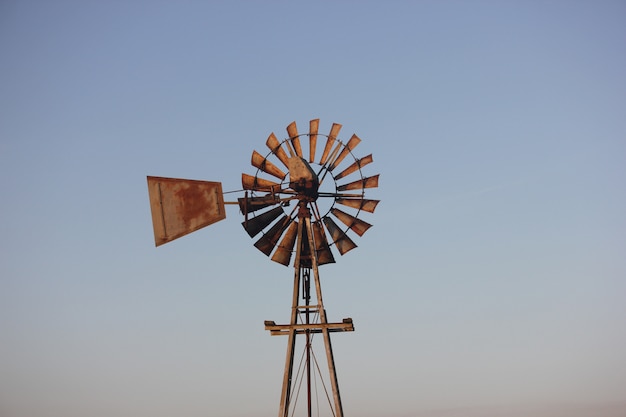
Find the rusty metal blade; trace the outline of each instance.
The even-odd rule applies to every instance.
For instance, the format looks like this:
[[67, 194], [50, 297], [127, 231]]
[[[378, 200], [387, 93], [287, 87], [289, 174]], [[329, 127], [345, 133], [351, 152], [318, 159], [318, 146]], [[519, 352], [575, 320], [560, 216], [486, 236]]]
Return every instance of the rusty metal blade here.
[[242, 173], [242, 185], [245, 190], [250, 190], [268, 192], [276, 192], [281, 189], [280, 184], [272, 181], [260, 178], [248, 174]]
[[378, 187], [379, 173], [377, 175], [360, 179], [347, 184], [342, 185], [337, 187], [337, 191], [342, 191], [349, 190], [370, 188], [374, 188]]
[[341, 152], [329, 166], [329, 171], [334, 170], [343, 160], [362, 140], [354, 134], [353, 135], [345, 146]]
[[356, 161], [337, 175], [333, 177], [337, 180], [347, 176], [363, 167], [372, 162], [373, 162], [373, 158], [372, 153]]
[[258, 197], [238, 198], [239, 208], [240, 206], [240, 211], [244, 214], [256, 211], [279, 203], [281, 201], [273, 195], [267, 195], [269, 196]]
[[288, 168], [288, 156], [282, 148], [280, 143], [274, 134], [275, 133], [271, 133], [268, 138], [266, 142], [267, 147], [271, 150], [274, 155]]
[[318, 265], [321, 265], [331, 263], [335, 263], [334, 257], [330, 249], [329, 244], [326, 237], [323, 226], [321, 222], [314, 222], [312, 225], [317, 257]]
[[298, 241], [301, 246], [300, 250], [299, 263], [300, 261], [299, 267], [304, 268], [310, 268], [313, 266], [312, 261], [312, 253], [311, 248], [309, 244], [309, 234], [307, 228], [303, 226], [301, 233], [302, 233], [300, 238]]
[[286, 266], [289, 265], [292, 253], [293, 248], [296, 240], [298, 229], [298, 221], [293, 221], [290, 225], [277, 248], [274, 254], [271, 259], [276, 262], [282, 264]]
[[283, 214], [283, 217], [276, 222], [254, 245], [256, 247], [267, 256], [270, 256], [271, 253], [282, 235], [289, 225], [292, 220], [289, 216]]
[[286, 174], [274, 164], [259, 153], [257, 151], [253, 151], [251, 162], [253, 166], [261, 170], [282, 180], [285, 178]]
[[147, 176], [147, 181], [155, 241], [155, 245], [159, 246], [197, 230], [224, 219], [226, 215], [224, 205], [221, 183], [215, 182], [181, 179]]
[[317, 138], [319, 123], [319, 119], [314, 119], [310, 121], [309, 136], [310, 153], [309, 162], [313, 163], [315, 160], [316, 146], [317, 142]]
[[302, 151], [297, 128], [295, 120], [294, 122], [293, 122], [287, 126], [287, 130], [289, 138], [297, 156], [302, 157]]
[[343, 223], [347, 226], [353, 231], [361, 237], [372, 225], [351, 215], [340, 210], [336, 208], [332, 208], [331, 213], [339, 219]]
[[336, 144], [332, 150], [327, 160], [327, 165], [329, 165], [336, 159], [338, 155], [340, 150], [344, 149], [344, 145], [340, 142], [342, 141], [335, 141]]
[[342, 126], [341, 124], [333, 123], [321, 158], [319, 164], [324, 165], [327, 161], [329, 154], [339, 132]]
[[270, 224], [284, 212], [281, 206], [272, 209], [268, 211], [254, 217], [247, 219], [247, 221], [242, 222], [242, 225], [247, 232], [251, 238], [255, 236]]
[[372, 213], [374, 212], [376, 207], [380, 200], [372, 200], [360, 198], [337, 198], [335, 201], [340, 204], [354, 208], [359, 210], [363, 210]]
[[357, 245], [349, 238], [345, 232], [341, 230], [331, 218], [326, 215], [323, 220], [330, 234], [333, 239], [333, 243], [335, 244], [341, 255], [343, 255], [349, 251], [357, 247]]

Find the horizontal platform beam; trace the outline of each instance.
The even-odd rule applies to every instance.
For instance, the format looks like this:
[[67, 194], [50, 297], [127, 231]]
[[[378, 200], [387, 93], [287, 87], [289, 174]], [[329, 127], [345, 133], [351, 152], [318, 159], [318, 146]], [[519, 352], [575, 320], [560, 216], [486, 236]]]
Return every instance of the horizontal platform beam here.
[[265, 330], [269, 330], [272, 335], [288, 335], [291, 329], [295, 329], [297, 334], [307, 333], [305, 332], [314, 333], [321, 333], [324, 329], [328, 329], [329, 332], [337, 332], [354, 331], [353, 323], [351, 318], [346, 318], [340, 323], [316, 323], [308, 324], [304, 323], [294, 324], [277, 325], [274, 321], [265, 321]]

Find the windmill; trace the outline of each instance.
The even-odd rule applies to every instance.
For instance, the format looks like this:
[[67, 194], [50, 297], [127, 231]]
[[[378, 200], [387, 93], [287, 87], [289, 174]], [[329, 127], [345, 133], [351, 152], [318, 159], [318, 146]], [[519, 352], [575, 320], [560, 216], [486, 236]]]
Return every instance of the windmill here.
[[[363, 168], [373, 161], [372, 154], [358, 159], [352, 152], [362, 140], [355, 133], [345, 142], [339, 139], [341, 124], [333, 123], [327, 135], [319, 133], [319, 119], [310, 120], [308, 133], [300, 134], [295, 121], [287, 126], [287, 138], [281, 141], [272, 132], [265, 143], [269, 151], [264, 155], [254, 150], [250, 161], [256, 171], [253, 175], [242, 173], [243, 196], [232, 202], [225, 202], [220, 182], [157, 177], [147, 177], [155, 241], [156, 247], [226, 218], [225, 205], [238, 205], [244, 219], [243, 228], [255, 241], [254, 246], [276, 263], [289, 266], [293, 257], [294, 279], [290, 323], [277, 325], [274, 321], [265, 321], [265, 328], [272, 335], [286, 335], [288, 339], [279, 412], [279, 417], [293, 415], [302, 383], [306, 388], [308, 417], [312, 415], [314, 372], [319, 371], [319, 363], [311, 345], [315, 334], [322, 334], [332, 395], [322, 381], [333, 416], [344, 417], [330, 337], [330, 333], [354, 330], [352, 319], [347, 317], [340, 322], [329, 322], [324, 308], [319, 271], [319, 266], [336, 262], [331, 246], [342, 255], [357, 247], [350, 235], [362, 236], [372, 225], [358, 217], [364, 212], [373, 213], [379, 201], [365, 198], [365, 190], [378, 187], [379, 175], [365, 176]], [[305, 337], [302, 359], [295, 378], [294, 367], [296, 340], [299, 335]], [[325, 143], [318, 153], [318, 140]]]

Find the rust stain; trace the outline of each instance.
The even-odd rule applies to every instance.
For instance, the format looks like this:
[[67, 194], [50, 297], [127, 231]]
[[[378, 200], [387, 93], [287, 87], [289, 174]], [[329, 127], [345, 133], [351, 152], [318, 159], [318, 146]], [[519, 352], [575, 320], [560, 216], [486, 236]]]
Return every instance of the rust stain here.
[[182, 210], [177, 211], [181, 214], [181, 219], [187, 229], [194, 227], [200, 224], [215, 205], [215, 198], [211, 198], [211, 194], [207, 188], [201, 184], [190, 183], [186, 184], [181, 184], [179, 189], [174, 192], [176, 199], [182, 203]]

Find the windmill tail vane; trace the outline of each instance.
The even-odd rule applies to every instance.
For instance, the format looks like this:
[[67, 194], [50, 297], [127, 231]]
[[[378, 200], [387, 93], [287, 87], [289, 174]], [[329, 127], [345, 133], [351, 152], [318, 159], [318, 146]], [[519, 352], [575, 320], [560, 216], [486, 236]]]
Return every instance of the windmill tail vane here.
[[[331, 247], [341, 255], [357, 247], [351, 235], [362, 236], [372, 225], [359, 217], [364, 213], [374, 213], [379, 201], [365, 198], [365, 190], [378, 187], [379, 175], [366, 176], [363, 171], [373, 160], [372, 154], [359, 159], [352, 153], [362, 140], [354, 133], [345, 143], [338, 138], [342, 125], [333, 123], [328, 134], [319, 133], [319, 119], [310, 120], [308, 133], [300, 134], [295, 121], [287, 126], [287, 138], [280, 142], [273, 132], [267, 138], [265, 155], [253, 150], [251, 164], [257, 171], [253, 174], [242, 173], [243, 196], [232, 202], [225, 201], [221, 182], [147, 176], [155, 245], [159, 246], [226, 218], [225, 205], [238, 205], [244, 219], [241, 225], [251, 238], [255, 238], [254, 246], [273, 261], [287, 266], [291, 263], [294, 268], [294, 284], [290, 324], [278, 325], [273, 321], [265, 321], [265, 327], [272, 335], [288, 335], [288, 345], [280, 404], [279, 417], [294, 415], [297, 394], [292, 383], [294, 355], [297, 336], [302, 335], [306, 337], [304, 372], [299, 378], [306, 378], [308, 416], [312, 416], [312, 371], [320, 368], [312, 366], [312, 336], [321, 332], [323, 336], [333, 401], [328, 397], [330, 408], [334, 416], [343, 417], [343, 412], [329, 333], [355, 330], [351, 317], [335, 324], [328, 322], [323, 304], [318, 266], [336, 262]], [[318, 142], [324, 142], [318, 153]], [[311, 283], [314, 287], [314, 298], [311, 292]]]

